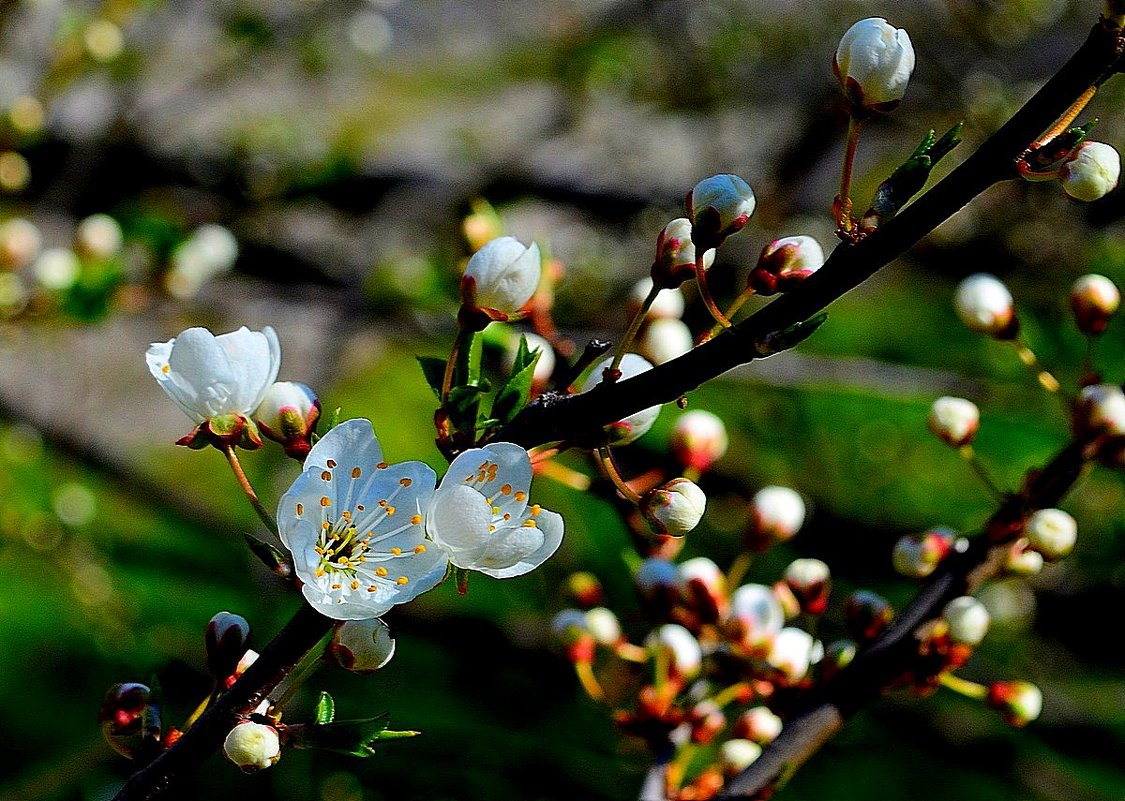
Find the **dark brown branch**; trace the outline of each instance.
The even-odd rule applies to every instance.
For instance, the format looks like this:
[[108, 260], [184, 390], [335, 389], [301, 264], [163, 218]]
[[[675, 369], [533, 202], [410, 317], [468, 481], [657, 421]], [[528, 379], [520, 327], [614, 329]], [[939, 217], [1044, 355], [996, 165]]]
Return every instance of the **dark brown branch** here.
[[1073, 57], [1005, 124], [956, 169], [897, 216], [858, 243], [838, 245], [819, 272], [722, 335], [680, 357], [637, 376], [577, 396], [546, 395], [530, 405], [492, 439], [516, 442], [527, 447], [558, 440], [592, 441], [602, 427], [646, 407], [672, 401], [734, 367], [758, 359], [756, 345], [772, 334], [808, 319], [882, 269], [993, 184], [1015, 177], [1014, 163], [1024, 150], [1059, 118], [1081, 94], [1113, 72], [1123, 47], [1117, 33], [1099, 23]]
[[803, 711], [787, 722], [778, 738], [766, 748], [761, 757], [728, 784], [722, 799], [757, 799], [764, 798], [840, 730], [848, 717], [878, 698], [915, 665], [920, 645], [917, 630], [940, 615], [945, 605], [954, 598], [972, 592], [1001, 569], [1020, 524], [1031, 511], [1057, 505], [1082, 474], [1089, 442], [1088, 438], [1071, 442], [1060, 451], [1043, 470], [1031, 475], [1023, 491], [1006, 499], [965, 552], [952, 555], [935, 577], [876, 642], [859, 654], [845, 670], [819, 690]]
[[145, 801], [161, 794], [179, 777], [196, 769], [212, 754], [221, 747], [226, 735], [239, 720], [253, 711], [278, 684], [329, 631], [334, 622], [303, 602], [301, 606], [280, 633], [271, 641], [237, 682], [188, 729], [178, 741], [145, 767], [133, 775], [115, 797], [115, 801]]

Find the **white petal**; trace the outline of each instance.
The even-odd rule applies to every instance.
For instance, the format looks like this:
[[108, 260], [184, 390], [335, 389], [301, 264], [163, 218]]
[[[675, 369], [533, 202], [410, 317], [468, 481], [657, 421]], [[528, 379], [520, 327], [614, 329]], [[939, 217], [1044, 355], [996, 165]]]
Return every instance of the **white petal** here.
[[196, 423], [202, 422], [206, 418], [192, 407], [192, 403], [196, 397], [194, 391], [185, 391], [175, 384], [170, 377], [171, 369], [169, 363], [169, 359], [175, 339], [160, 343], [153, 343], [146, 352], [146, 361], [151, 373], [171, 399]]
[[492, 568], [484, 565], [474, 568], [485, 574], [500, 579], [522, 575], [536, 568], [554, 554], [561, 544], [564, 531], [563, 516], [547, 510], [541, 510], [535, 519], [537, 525], [535, 529], [519, 527], [528, 531], [539, 531], [543, 537], [538, 542], [537, 547], [523, 554], [511, 566]]
[[461, 484], [470, 486], [482, 493], [496, 510], [495, 515], [509, 514], [512, 519], [523, 516], [532, 480], [532, 471], [530, 459], [525, 449], [512, 443], [499, 442], [463, 452], [454, 460], [442, 481], [443, 487]]
[[374, 467], [383, 461], [383, 453], [370, 421], [363, 418], [346, 420], [338, 424], [313, 445], [304, 463], [307, 470], [315, 467], [318, 471], [327, 468], [330, 460], [340, 465], [347, 463], [349, 467], [356, 465]]
[[434, 494], [426, 514], [426, 530], [434, 543], [448, 552], [452, 560], [458, 565], [457, 556], [475, 550], [485, 542], [493, 519], [492, 510], [485, 497], [474, 488], [458, 483], [447, 487], [443, 485]]
[[218, 336], [215, 340], [226, 354], [235, 373], [234, 399], [239, 411], [246, 413], [253, 412], [258, 406], [265, 391], [276, 379], [280, 364], [280, 347], [275, 331], [267, 325], [262, 332], [251, 331], [244, 326], [236, 331]]

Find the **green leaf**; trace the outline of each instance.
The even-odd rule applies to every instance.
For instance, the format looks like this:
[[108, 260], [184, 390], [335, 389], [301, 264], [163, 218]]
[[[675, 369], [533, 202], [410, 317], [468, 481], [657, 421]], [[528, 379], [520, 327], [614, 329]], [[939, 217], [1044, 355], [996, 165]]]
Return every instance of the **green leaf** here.
[[520, 354], [526, 354], [523, 366], [515, 369], [509, 378], [496, 394], [490, 415], [502, 423], [510, 422], [528, 401], [534, 376], [535, 366], [541, 353], [537, 348], [533, 354], [527, 354], [526, 339], [522, 337], [516, 363], [520, 366]]
[[335, 714], [335, 706], [334, 701], [331, 695], [325, 691], [321, 691], [318, 698], [315, 711], [315, 720], [317, 725], [325, 725], [333, 722]]
[[446, 361], [437, 357], [425, 356], [415, 356], [421, 368], [426, 381], [440, 401], [442, 388], [446, 366]]
[[448, 412], [454, 428], [458, 431], [472, 434], [476, 432], [480, 403], [482, 394], [488, 390], [487, 386], [464, 385], [455, 387], [451, 390], [445, 407]]
[[400, 739], [416, 736], [419, 732], [409, 731], [387, 731], [390, 720], [389, 714], [385, 713], [378, 716], [363, 720], [308, 724], [291, 727], [291, 745], [300, 748], [325, 750], [357, 757], [368, 757], [375, 753], [374, 746], [378, 741]]
[[534, 365], [538, 360], [542, 354], [541, 349], [537, 347], [533, 352], [530, 348], [526, 336], [521, 335], [520, 340], [515, 359], [511, 372], [513, 374], [518, 373], [530, 365]]

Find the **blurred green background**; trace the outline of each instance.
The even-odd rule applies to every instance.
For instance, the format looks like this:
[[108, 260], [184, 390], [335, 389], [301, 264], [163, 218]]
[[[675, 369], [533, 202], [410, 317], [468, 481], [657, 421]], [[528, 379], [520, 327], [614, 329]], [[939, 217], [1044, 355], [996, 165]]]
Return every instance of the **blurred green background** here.
[[[94, 714], [111, 683], [160, 677], [173, 720], [187, 716], [205, 690], [202, 634], [210, 615], [225, 608], [248, 617], [263, 645], [300, 603], [248, 555], [241, 537], [258, 526], [217, 453], [173, 446], [189, 425], [146, 374], [143, 349], [190, 325], [276, 327], [284, 353], [281, 377], [314, 385], [327, 408], [372, 419], [389, 458], [442, 462], [432, 443], [432, 400], [413, 355], [442, 355], [450, 340], [464, 216], [478, 197], [498, 207], [511, 234], [541, 242], [566, 268], [554, 316], [574, 339], [621, 335], [623, 294], [647, 270], [656, 234], [697, 179], [732, 171], [752, 182], [760, 205], [751, 226], [725, 246], [711, 282], [729, 299], [761, 247], [775, 236], [810, 233], [827, 246], [845, 121], [829, 66], [837, 38], [855, 19], [880, 13], [911, 32], [919, 65], [901, 110], [868, 126], [860, 143], [855, 196], [863, 201], [928, 130], [966, 121], [962, 159], [1063, 62], [1101, 11], [1093, 0], [873, 2], [554, 2], [235, 0], [193, 3], [32, 1], [0, 5], [0, 225], [30, 219], [44, 248], [69, 246], [76, 221], [102, 211], [122, 222], [127, 246], [108, 273], [85, 264], [78, 287], [54, 294], [36, 288], [30, 263], [11, 255], [12, 228], [0, 234], [0, 487], [0, 800], [108, 799], [131, 769], [102, 743]], [[810, 500], [811, 520], [799, 536], [754, 564], [749, 578], [771, 583], [794, 556], [819, 556], [834, 566], [837, 598], [862, 585], [903, 604], [917, 588], [892, 573], [889, 553], [896, 536], [940, 523], [971, 531], [987, 517], [992, 502], [959, 459], [925, 432], [925, 414], [936, 395], [963, 394], [983, 408], [977, 453], [1006, 488], [1064, 443], [1068, 426], [1057, 401], [1040, 393], [1011, 350], [963, 331], [950, 308], [955, 282], [974, 271], [996, 272], [1014, 289], [1028, 344], [1073, 389], [1086, 346], [1065, 311], [1068, 285], [1087, 271], [1125, 281], [1125, 201], [1119, 193], [1087, 207], [1070, 203], [1056, 185], [1009, 184], [992, 189], [889, 269], [833, 306], [828, 324], [798, 350], [733, 372], [688, 397], [725, 418], [733, 444], [711, 479], [709, 513], [684, 550], [726, 564], [737, 554], [745, 495], [766, 484], [789, 484]], [[243, 792], [281, 799], [634, 799], [646, 764], [642, 745], [616, 733], [607, 711], [582, 696], [568, 664], [549, 648], [545, 622], [565, 604], [558, 586], [576, 568], [596, 572], [632, 635], [644, 636], [626, 565], [627, 533], [610, 506], [539, 478], [536, 499], [567, 518], [564, 549], [541, 570], [505, 583], [476, 577], [466, 598], [446, 586], [387, 616], [399, 646], [392, 664], [372, 678], [327, 669], [296, 699], [295, 720], [322, 686], [335, 694], [343, 718], [390, 710], [394, 726], [424, 732], [365, 761], [288, 751], [277, 768], [249, 779], [216, 757], [177, 796], [215, 800]], [[1125, 799], [1125, 663], [1114, 635], [1125, 600], [1124, 494], [1120, 476], [1099, 468], [1065, 502], [1081, 526], [1076, 555], [1031, 581], [1003, 582], [985, 590], [995, 628], [963, 673], [972, 679], [1029, 678], [1045, 690], [1043, 718], [1015, 732], [979, 705], [942, 692], [924, 699], [897, 693], [857, 718], [777, 796], [786, 799]], [[205, 223], [225, 225], [240, 243], [233, 271], [189, 281], [182, 245]], [[296, 465], [269, 448], [244, 459], [269, 507], [296, 475]], [[1112, 81], [1093, 102], [1099, 140], [1125, 142], [1124, 84]], [[665, 457], [674, 408], [623, 459], [636, 467]], [[1109, 382], [1125, 380], [1121, 321], [1098, 342], [1097, 362]], [[698, 333], [708, 324], [694, 298], [686, 319]]]

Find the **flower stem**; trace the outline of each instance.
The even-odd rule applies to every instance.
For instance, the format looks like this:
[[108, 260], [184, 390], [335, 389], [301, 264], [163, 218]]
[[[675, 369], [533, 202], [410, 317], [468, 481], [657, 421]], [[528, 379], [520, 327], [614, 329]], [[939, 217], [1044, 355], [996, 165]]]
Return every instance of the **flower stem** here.
[[987, 697], [988, 692], [988, 688], [983, 685], [961, 678], [947, 672], [942, 674], [939, 679], [942, 685], [966, 697], [976, 699], [983, 699]]
[[452, 388], [455, 370], [457, 361], [466, 336], [466, 329], [458, 320], [458, 330], [453, 342], [447, 362], [443, 378], [441, 392], [441, 398], [443, 407], [448, 400], [449, 395]]
[[[735, 300], [727, 310], [725, 316], [729, 322], [737, 312], [745, 303], [751, 297], [755, 294], [755, 290], [751, 287], [747, 287]], [[704, 341], [712, 339], [722, 331], [723, 327], [721, 323], [716, 323], [706, 334]]]
[[858, 140], [863, 124], [853, 116], [849, 115], [849, 121], [844, 159], [841, 175], [840, 189], [833, 205], [837, 230], [848, 234], [854, 229], [855, 223], [851, 216], [851, 206], [850, 191], [852, 175]]
[[629, 347], [636, 336], [650, 308], [661, 290], [662, 289], [654, 284], [652, 288], [633, 317], [616, 351], [609, 369], [615, 373], [620, 367], [621, 362]]
[[1066, 131], [1077, 117], [1088, 104], [1099, 88], [1095, 85], [1087, 88], [1056, 121], [1053, 125], [1033, 142], [1028, 148], [1029, 152], [1046, 145]]
[[1011, 341], [1021, 361], [1036, 377], [1042, 387], [1050, 393], [1058, 393], [1060, 389], [1060, 383], [1056, 377], [1042, 366], [1033, 351], [1018, 338]]
[[730, 328], [732, 324], [716, 303], [707, 284], [707, 270], [703, 262], [703, 254], [697, 255], [695, 275], [700, 295], [712, 316], [722, 328]]
[[577, 491], [583, 492], [589, 489], [591, 482], [590, 477], [578, 471], [557, 462], [544, 460], [535, 464], [536, 469], [539, 474], [552, 479], [561, 484]]
[[611, 450], [607, 444], [597, 447], [598, 461], [603, 473], [623, 496], [634, 504], [640, 504], [641, 496], [630, 487], [621, 476], [613, 460]]
[[279, 537], [279, 529], [271, 514], [263, 506], [244, 471], [233, 446], [228, 444], [223, 449], [232, 470], [250, 504], [270, 532]]
[[584, 690], [592, 700], [600, 702], [605, 700], [605, 694], [594, 673], [592, 665], [589, 661], [576, 661], [574, 664], [576, 674]]
[[975, 474], [997, 500], [1002, 500], [1004, 497], [1004, 493], [998, 486], [976, 456], [974, 449], [971, 445], [967, 444], [957, 449], [959, 453], [973, 470]]

